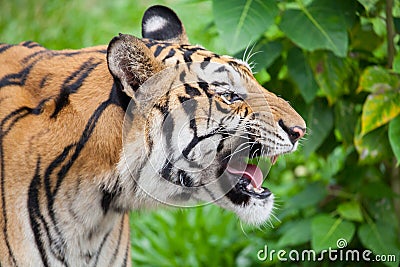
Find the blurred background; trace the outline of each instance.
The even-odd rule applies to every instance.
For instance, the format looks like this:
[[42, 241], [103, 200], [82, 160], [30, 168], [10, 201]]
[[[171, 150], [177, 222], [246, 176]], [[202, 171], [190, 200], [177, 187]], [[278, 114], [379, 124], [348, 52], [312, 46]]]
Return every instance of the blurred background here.
[[[141, 18], [146, 8], [156, 3], [172, 7], [182, 20], [192, 44], [199, 44], [219, 54], [227, 54], [253, 62], [255, 76], [264, 87], [288, 100], [307, 121], [308, 133], [298, 152], [280, 158], [270, 171], [265, 183], [277, 197], [277, 207], [271, 220], [260, 228], [242, 225], [233, 214], [211, 205], [197, 208], [179, 209], [169, 208], [152, 211], [131, 212], [132, 240], [132, 263], [136, 266], [398, 266], [400, 257], [400, 179], [399, 175], [400, 131], [400, 2], [392, 0], [212, 0], [160, 1], [104, 0], [68, 1], [34, 0], [0, 0], [0, 42], [17, 43], [31, 39], [51, 49], [79, 48], [108, 43], [117, 33], [128, 33], [141, 37]], [[322, 261], [309, 259], [304, 261], [294, 253], [287, 255], [292, 251], [314, 250], [317, 254], [327, 248], [357, 251], [371, 250], [371, 262], [357, 261], [351, 258], [331, 261], [326, 255]], [[287, 263], [276, 257], [264, 259], [256, 255], [267, 246], [268, 251], [286, 250]]]

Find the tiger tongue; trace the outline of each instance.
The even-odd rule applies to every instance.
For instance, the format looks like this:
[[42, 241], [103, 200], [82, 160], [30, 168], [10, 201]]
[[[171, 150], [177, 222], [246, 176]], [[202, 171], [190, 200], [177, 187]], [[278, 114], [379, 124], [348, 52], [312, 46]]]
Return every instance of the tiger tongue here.
[[254, 188], [260, 189], [263, 182], [263, 174], [260, 168], [256, 165], [251, 164], [247, 164], [245, 168], [246, 169], [235, 168], [234, 166], [228, 165], [227, 167], [227, 171], [232, 174], [239, 175], [246, 178], [250, 180], [251, 183]]

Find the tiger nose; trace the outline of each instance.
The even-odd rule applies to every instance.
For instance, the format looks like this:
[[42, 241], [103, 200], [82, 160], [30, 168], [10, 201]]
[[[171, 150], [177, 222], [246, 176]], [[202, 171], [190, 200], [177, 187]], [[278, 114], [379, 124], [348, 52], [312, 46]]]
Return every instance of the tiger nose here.
[[305, 129], [298, 126], [294, 126], [296, 127], [289, 128], [288, 132], [289, 138], [293, 144], [297, 141], [304, 136], [305, 132]]
[[292, 143], [293, 144], [297, 142], [298, 140], [304, 136], [306, 129], [299, 126], [289, 127], [288, 127], [284, 124], [283, 120], [279, 120], [279, 124], [282, 129], [287, 133], [289, 138]]

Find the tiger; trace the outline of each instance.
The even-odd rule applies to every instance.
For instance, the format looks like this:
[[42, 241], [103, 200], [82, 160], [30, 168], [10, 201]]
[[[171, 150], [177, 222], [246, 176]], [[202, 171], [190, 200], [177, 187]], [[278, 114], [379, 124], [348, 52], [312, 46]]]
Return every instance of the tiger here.
[[129, 216], [130, 211], [151, 209], [160, 206], [186, 206], [210, 202], [235, 213], [245, 223], [259, 225], [267, 222], [274, 206], [274, 195], [263, 183], [264, 173], [257, 164], [249, 161], [268, 157], [274, 164], [280, 155], [295, 151], [306, 130], [306, 123], [288, 102], [262, 87], [256, 80], [248, 63], [242, 60], [212, 52], [199, 45], [190, 45], [184, 26], [174, 11], [167, 7], [158, 5], [147, 8], [142, 19], [142, 39], [128, 34], [120, 34], [112, 39], [107, 46], [98, 46], [76, 50], [49, 50], [30, 40], [16, 45], [0, 44], [0, 193], [1, 197], [0, 234], [0, 266], [131, 266]]

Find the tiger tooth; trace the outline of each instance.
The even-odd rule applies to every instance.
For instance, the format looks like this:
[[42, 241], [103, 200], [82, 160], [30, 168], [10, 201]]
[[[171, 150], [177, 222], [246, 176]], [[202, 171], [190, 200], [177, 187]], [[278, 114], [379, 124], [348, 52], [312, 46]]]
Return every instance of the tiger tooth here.
[[279, 156], [277, 155], [272, 156], [270, 159], [273, 166], [275, 163], [276, 163]]
[[259, 194], [263, 192], [265, 190], [262, 188], [254, 188], [254, 191]]

